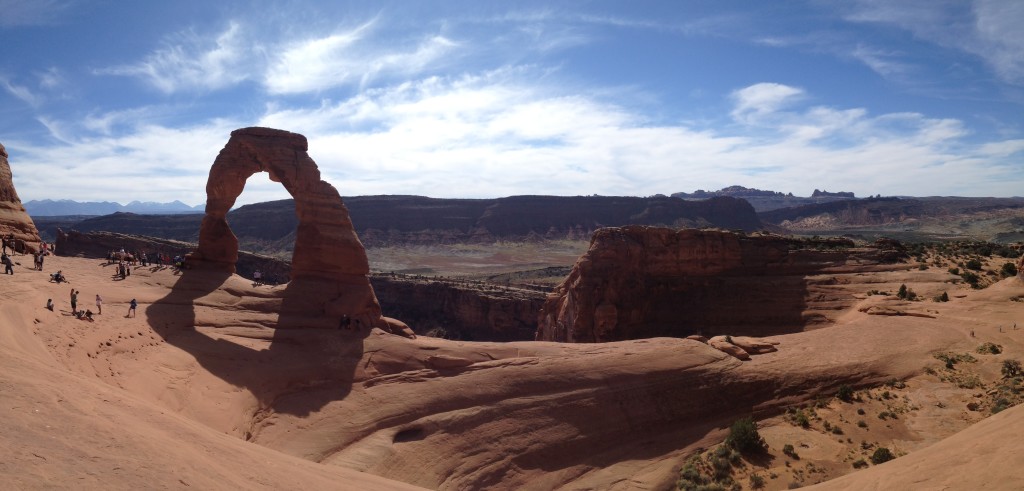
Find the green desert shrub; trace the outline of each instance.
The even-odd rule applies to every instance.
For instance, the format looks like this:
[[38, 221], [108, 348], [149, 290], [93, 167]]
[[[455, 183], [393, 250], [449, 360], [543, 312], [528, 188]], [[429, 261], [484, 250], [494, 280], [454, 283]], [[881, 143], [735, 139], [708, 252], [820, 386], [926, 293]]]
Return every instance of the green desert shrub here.
[[981, 262], [977, 259], [972, 259], [966, 262], [965, 268], [977, 271], [981, 271], [983, 266]]
[[1004, 360], [1002, 366], [1001, 371], [1003, 376], [1007, 378], [1011, 378], [1016, 377], [1022, 374], [1022, 370], [1021, 363], [1016, 360]]
[[790, 420], [793, 424], [801, 427], [806, 429], [810, 427], [810, 420], [806, 412], [802, 409], [797, 409], [790, 413]]
[[1005, 277], [1017, 276], [1017, 269], [1015, 264], [1011, 262], [1007, 262], [1002, 266], [1001, 271], [1001, 276]]
[[981, 354], [1000, 354], [1002, 351], [1001, 346], [990, 342], [986, 342], [979, 346], [976, 351]]
[[853, 400], [854, 394], [853, 388], [846, 384], [844, 384], [839, 387], [837, 392], [836, 397], [842, 401], [846, 402], [850, 402]]
[[877, 465], [894, 459], [895, 457], [889, 449], [885, 447], [880, 447], [875, 450], [875, 452], [871, 455], [870, 459], [872, 463]]
[[758, 432], [756, 424], [751, 418], [747, 417], [736, 421], [730, 428], [730, 432], [724, 443], [731, 448], [741, 453], [745, 454], [754, 453], [762, 451], [766, 448], [766, 444], [764, 440]]
[[969, 284], [973, 287], [977, 288], [980, 283], [980, 278], [977, 274], [970, 272], [964, 272], [961, 276], [964, 281]]

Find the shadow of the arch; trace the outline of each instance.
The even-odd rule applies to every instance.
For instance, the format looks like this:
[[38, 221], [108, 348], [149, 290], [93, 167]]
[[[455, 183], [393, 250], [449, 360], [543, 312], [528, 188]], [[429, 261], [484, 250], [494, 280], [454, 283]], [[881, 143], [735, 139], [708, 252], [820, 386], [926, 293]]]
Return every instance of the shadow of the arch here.
[[[252, 333], [239, 334], [237, 329], [223, 337], [246, 337], [267, 340], [267, 349], [257, 349], [206, 334], [215, 328], [197, 330], [197, 308], [216, 308], [201, 306], [203, 298], [213, 294], [233, 276], [228, 272], [184, 270], [167, 295], [145, 308], [145, 316], [151, 328], [169, 344], [190, 354], [203, 369], [229, 384], [249, 391], [259, 403], [259, 410], [305, 416], [331, 402], [343, 399], [350, 393], [356, 368], [363, 353], [364, 340], [370, 329], [352, 330], [329, 329], [322, 327], [294, 327], [302, 323], [301, 317], [279, 318], [278, 322], [284, 321], [293, 326], [287, 329], [271, 328], [254, 328]], [[291, 288], [291, 284], [265, 298], [269, 305], [283, 305], [304, 294], [305, 288]]]

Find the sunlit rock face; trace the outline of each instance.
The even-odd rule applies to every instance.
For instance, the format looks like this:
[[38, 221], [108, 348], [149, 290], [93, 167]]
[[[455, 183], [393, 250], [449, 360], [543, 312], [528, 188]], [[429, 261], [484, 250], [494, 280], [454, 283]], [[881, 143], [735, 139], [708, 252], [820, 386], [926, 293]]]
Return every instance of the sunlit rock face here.
[[23, 206], [13, 184], [12, 173], [8, 160], [8, 155], [4, 146], [0, 143], [0, 234], [7, 238], [12, 236], [15, 240], [15, 249], [20, 252], [35, 252], [39, 249], [41, 240], [37, 228]]
[[856, 247], [847, 239], [796, 240], [774, 235], [753, 235], [713, 230], [629, 226], [600, 229], [594, 234], [589, 250], [579, 259], [566, 279], [546, 299], [538, 320], [537, 340], [569, 342], [603, 342], [666, 336], [712, 335], [759, 336], [799, 331], [832, 323], [856, 302], [851, 290], [835, 286], [858, 282], [857, 268], [887, 268], [887, 249], [878, 246]]

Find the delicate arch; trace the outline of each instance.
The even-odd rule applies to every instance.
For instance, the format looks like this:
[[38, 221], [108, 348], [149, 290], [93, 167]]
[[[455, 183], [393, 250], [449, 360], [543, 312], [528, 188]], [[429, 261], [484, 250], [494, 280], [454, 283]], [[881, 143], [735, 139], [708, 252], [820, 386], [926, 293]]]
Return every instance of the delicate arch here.
[[275, 129], [254, 127], [235, 130], [212, 166], [208, 180], [206, 212], [201, 225], [198, 248], [188, 259], [193, 268], [234, 272], [238, 254], [238, 242], [225, 217], [243, 190], [246, 180], [256, 172], [267, 171], [272, 181], [281, 183], [294, 198], [298, 220], [288, 291], [281, 307], [282, 320], [302, 316], [301, 320], [281, 323], [309, 325], [313, 318], [320, 327], [338, 326], [336, 318], [358, 319], [369, 325], [383, 325], [380, 308], [368, 279], [369, 268], [366, 253], [354, 230], [348, 211], [336, 189], [321, 179], [317, 164], [307, 155], [308, 143], [303, 135]]

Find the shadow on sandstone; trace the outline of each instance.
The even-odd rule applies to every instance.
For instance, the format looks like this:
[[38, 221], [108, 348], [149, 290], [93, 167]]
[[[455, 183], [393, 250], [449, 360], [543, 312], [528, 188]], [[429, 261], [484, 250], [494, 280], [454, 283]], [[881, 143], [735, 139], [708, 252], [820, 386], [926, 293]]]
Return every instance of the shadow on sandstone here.
[[[185, 270], [167, 295], [146, 308], [145, 315], [152, 329], [168, 343], [190, 354], [203, 369], [228, 383], [251, 392], [258, 401], [260, 410], [304, 416], [323, 407], [330, 402], [343, 399], [350, 393], [355, 369], [363, 353], [364, 340], [370, 329], [354, 330], [326, 329], [322, 324], [318, 327], [301, 327], [306, 319], [315, 321], [315, 317], [292, 314], [280, 314], [274, 327], [251, 326], [225, 327], [222, 335], [217, 327], [202, 328], [201, 309], [219, 309], [222, 315], [229, 307], [204, 299], [226, 284], [232, 274], [224, 272]], [[286, 304], [305, 294], [305, 289], [289, 285], [260, 299], [266, 302], [267, 311], [281, 311], [274, 306]], [[268, 341], [266, 349], [256, 349], [231, 341], [231, 338], [262, 339]], [[284, 330], [276, 325], [293, 326]]]

